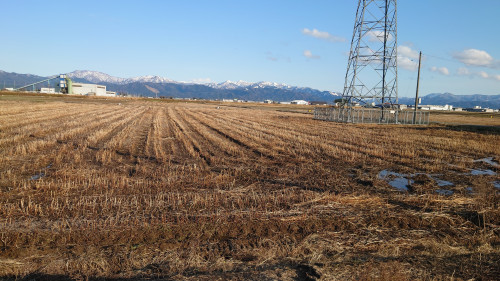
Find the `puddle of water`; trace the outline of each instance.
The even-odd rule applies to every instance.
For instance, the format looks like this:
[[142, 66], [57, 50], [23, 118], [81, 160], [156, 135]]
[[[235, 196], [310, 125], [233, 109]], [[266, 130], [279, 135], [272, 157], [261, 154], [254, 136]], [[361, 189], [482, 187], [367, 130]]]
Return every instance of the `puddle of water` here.
[[386, 179], [387, 177], [392, 175], [393, 176], [401, 177], [404, 176], [404, 175], [394, 172], [388, 170], [384, 170], [380, 172], [379, 171], [378, 178], [381, 179]]
[[500, 164], [494, 161], [493, 162], [493, 157], [489, 157], [485, 158], [476, 160], [473, 161], [476, 162], [483, 162], [488, 164], [494, 167], [500, 167]]
[[402, 177], [398, 177], [388, 182], [388, 184], [397, 189], [400, 191], [408, 191], [408, 185], [409, 185], [413, 184], [413, 180], [410, 180], [406, 178]]
[[473, 188], [471, 187], [467, 187], [466, 189], [468, 193], [473, 193]]
[[453, 183], [449, 181], [443, 180], [433, 177], [431, 177], [437, 184], [440, 187], [450, 186], [454, 186], [454, 184]]
[[471, 173], [469, 174], [477, 176], [480, 175], [488, 175], [492, 176], [497, 174], [497, 173], [491, 170], [476, 169], [472, 169]]
[[495, 181], [494, 180], [493, 185], [495, 188], [500, 189], [500, 181]]
[[436, 182], [438, 185], [438, 186], [442, 187], [447, 186], [451, 186], [455, 185], [451, 182], [443, 180], [438, 180], [440, 179], [436, 180]]
[[[408, 186], [414, 183], [414, 181], [410, 179], [408, 175], [402, 174], [387, 170], [384, 170], [380, 172], [379, 171], [378, 178], [383, 180], [387, 180], [389, 185], [397, 189], [397, 190], [405, 192], [408, 191]], [[388, 177], [392, 176], [395, 178], [390, 178]]]
[[45, 176], [45, 170], [46, 170], [52, 167], [53, 164], [52, 163], [50, 164], [46, 167], [38, 174], [34, 175], [29, 179], [31, 180], [37, 180]]
[[34, 175], [29, 179], [31, 180], [37, 180], [45, 176], [45, 174], [46, 173], [42, 172], [41, 173]]
[[435, 191], [437, 192], [435, 193], [441, 194], [439, 195], [451, 196], [454, 192], [450, 190], [443, 189], [439, 189]]
[[[384, 170], [378, 173], [378, 179], [387, 180], [388, 184], [400, 191], [409, 191], [409, 185], [411, 185], [415, 182], [410, 178], [417, 175], [427, 175], [430, 179], [434, 180], [439, 187], [454, 186], [454, 183], [449, 181], [439, 179], [435, 176], [443, 176], [440, 174], [435, 174], [417, 173], [410, 175], [402, 174], [398, 173], [388, 170]], [[439, 189], [435, 192], [445, 195], [452, 195], [453, 191], [448, 190], [444, 189]]]

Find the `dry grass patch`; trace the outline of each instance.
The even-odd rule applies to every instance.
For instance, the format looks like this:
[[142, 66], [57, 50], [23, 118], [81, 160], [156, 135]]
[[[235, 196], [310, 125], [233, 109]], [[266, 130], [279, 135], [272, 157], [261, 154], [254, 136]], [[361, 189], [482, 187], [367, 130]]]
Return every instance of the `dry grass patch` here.
[[[431, 127], [351, 125], [315, 121], [307, 114], [256, 108], [218, 107], [214, 105], [151, 102], [139, 100], [66, 99], [62, 96], [43, 103], [24, 97], [0, 104], [0, 278], [50, 278], [170, 278], [178, 280], [234, 279], [239, 280], [433, 280], [492, 280], [499, 275], [500, 216], [497, 166], [476, 160], [491, 157], [493, 162], [500, 160], [500, 135], [494, 131], [462, 131], [436, 124]], [[399, 191], [391, 185], [400, 178], [408, 183], [407, 191]], [[439, 186], [447, 180], [451, 185]]]

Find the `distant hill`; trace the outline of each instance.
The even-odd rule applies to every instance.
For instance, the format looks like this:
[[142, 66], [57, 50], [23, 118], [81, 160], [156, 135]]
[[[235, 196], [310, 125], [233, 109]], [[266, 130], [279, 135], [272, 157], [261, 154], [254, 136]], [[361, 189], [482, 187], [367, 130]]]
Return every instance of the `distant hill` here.
[[341, 95], [334, 92], [316, 90], [311, 88], [292, 86], [271, 82], [259, 82], [255, 83], [242, 81], [227, 81], [220, 83], [210, 83], [204, 84], [188, 82], [179, 82], [167, 78], [156, 76], [143, 76], [131, 78], [124, 78], [114, 77], [104, 73], [93, 71], [85, 71], [79, 70], [67, 74], [74, 80], [83, 82], [88, 81], [105, 85], [112, 91], [123, 92], [141, 96], [159, 96], [183, 98], [218, 99], [236, 99], [254, 101], [263, 101], [267, 99], [278, 101], [304, 100], [332, 102]]
[[11, 72], [7, 72], [0, 70], [0, 88], [14, 88], [33, 83], [43, 80], [48, 78], [35, 75], [27, 74], [20, 74]]
[[[340, 96], [334, 92], [316, 90], [311, 88], [292, 86], [271, 82], [260, 82], [256, 83], [241, 81], [236, 82], [228, 81], [220, 83], [212, 83], [204, 84], [185, 82], [178, 82], [167, 78], [156, 76], [145, 76], [130, 78], [124, 78], [114, 77], [104, 73], [92, 71], [75, 71], [67, 74], [76, 82], [89, 83], [97, 83], [107, 86], [108, 90], [139, 96], [153, 97], [157, 95], [166, 97], [187, 98], [214, 99], [236, 99], [252, 101], [263, 101], [269, 99], [276, 101], [289, 101], [296, 100], [321, 101], [332, 102]], [[5, 82], [5, 87], [17, 87], [46, 79], [47, 78], [28, 74], [9, 73], [0, 71], [0, 83]]]
[[[105, 84], [108, 90], [140, 96], [153, 97], [157, 95], [166, 97], [212, 99], [236, 99], [252, 101], [263, 101], [268, 99], [276, 101], [304, 100], [311, 101], [325, 101], [331, 103], [342, 94], [328, 91], [322, 91], [310, 88], [293, 86], [271, 82], [259, 82], [255, 83], [242, 81], [227, 81], [220, 83], [208, 83], [204, 84], [189, 82], [180, 82], [157, 76], [143, 76], [131, 78], [124, 78], [114, 77], [104, 73], [93, 71], [79, 70], [67, 74], [76, 82]], [[422, 97], [422, 104], [431, 105], [443, 105], [447, 104], [464, 108], [477, 106], [493, 108], [500, 108], [500, 95], [456, 95], [449, 93], [434, 93]], [[45, 77], [28, 74], [22, 74], [0, 71], [0, 87], [15, 87], [25, 85], [46, 79]], [[414, 104], [414, 98], [400, 97], [399, 104]]]
[[131, 83], [122, 85], [103, 83], [108, 89], [113, 91], [129, 93], [142, 96], [155, 96], [158, 92], [158, 96], [183, 98], [218, 99], [234, 99], [254, 101], [262, 101], [269, 99], [276, 101], [307, 100], [320, 100], [330, 102], [339, 97], [328, 92], [314, 91], [309, 92], [305, 91], [275, 88], [271, 86], [262, 88], [242, 87], [234, 89], [214, 88], [206, 85], [196, 84], [160, 83], [138, 82]]
[[[450, 93], [433, 93], [422, 97], [422, 101], [421, 104], [428, 105], [452, 105], [456, 107], [470, 108], [476, 106], [480, 106], [484, 108], [500, 109], [500, 95], [478, 95], [480, 94], [472, 95], [454, 95]], [[404, 97], [399, 99], [399, 104], [414, 104], [414, 98], [406, 98]]]

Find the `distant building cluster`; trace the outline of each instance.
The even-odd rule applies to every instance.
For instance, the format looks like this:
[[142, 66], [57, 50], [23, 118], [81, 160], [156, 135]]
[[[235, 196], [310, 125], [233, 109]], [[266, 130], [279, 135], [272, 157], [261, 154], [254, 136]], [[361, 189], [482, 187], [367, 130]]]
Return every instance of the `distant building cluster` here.
[[325, 101], [310, 101], [302, 100], [282, 101], [274, 101], [269, 99], [262, 101], [253, 101], [234, 99], [223, 99], [220, 101], [225, 102], [246, 103], [260, 103], [271, 104], [300, 105], [326, 105], [329, 103]]
[[[499, 109], [483, 108], [480, 106], [475, 106], [471, 108], [454, 107], [453, 105], [418, 105], [418, 110], [427, 111], [454, 111], [459, 112], [463, 111], [470, 112], [485, 112], [492, 113], [500, 111]], [[400, 110], [405, 110], [409, 109], [414, 110], [415, 106], [414, 105], [398, 104], [383, 104], [377, 105], [374, 103], [369, 103], [362, 106], [361, 104], [354, 102], [353, 105], [360, 108], [362, 107], [369, 108], [379, 108], [383, 107], [385, 108], [394, 107]], [[341, 101], [336, 101], [333, 106], [341, 106]]]
[[[491, 113], [495, 112], [499, 112], [499, 110], [497, 109], [483, 108], [480, 106], [475, 106], [472, 108], [453, 107], [452, 105], [446, 105], [442, 106], [438, 105], [419, 105], [418, 108], [420, 110], [442, 111], [454, 111], [458, 112], [462, 111], [471, 112], [487, 112]], [[411, 106], [412, 109], [415, 106]]]
[[418, 109], [423, 110], [442, 111], [451, 111], [453, 110], [453, 106], [447, 104], [442, 106], [440, 105], [420, 105], [419, 104]]
[[499, 109], [482, 108], [481, 106], [476, 106], [472, 108], [467, 108], [463, 109], [463, 111], [476, 112], [499, 112]]
[[[97, 84], [79, 83], [74, 82], [65, 74], [60, 74], [62, 75], [52, 77], [47, 79], [26, 85], [19, 88], [5, 88], [2, 90], [13, 91], [19, 91], [19, 90], [32, 92], [36, 92], [46, 94], [63, 94], [78, 95], [97, 96], [112, 97], [116, 96], [116, 92], [108, 91], [106, 90], [106, 86]], [[50, 88], [51, 81], [55, 81], [54, 86]], [[42, 85], [47, 85], [50, 87], [39, 87]]]

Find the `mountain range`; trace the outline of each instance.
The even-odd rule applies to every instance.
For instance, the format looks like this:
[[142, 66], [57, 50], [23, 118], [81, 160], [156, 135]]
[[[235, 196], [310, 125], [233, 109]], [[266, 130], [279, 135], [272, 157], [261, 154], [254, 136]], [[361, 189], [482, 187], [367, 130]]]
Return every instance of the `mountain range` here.
[[114, 77], [104, 73], [92, 71], [76, 71], [66, 74], [76, 81], [86, 81], [106, 85], [109, 90], [113, 91], [131, 93], [135, 95], [148, 96], [162, 96], [184, 98], [221, 99], [234, 99], [258, 101], [269, 99], [277, 101], [306, 100], [318, 100], [330, 102], [338, 98], [340, 94], [333, 92], [316, 90], [311, 88], [293, 86], [272, 82], [259, 82], [255, 83], [243, 81], [227, 81], [220, 83], [201, 83], [177, 81], [162, 77], [156, 76], [143, 76], [131, 78], [122, 78]]
[[[143, 76], [131, 78], [122, 78], [116, 77], [100, 72], [94, 71], [78, 70], [67, 74], [74, 82], [91, 83], [97, 83], [106, 86], [108, 90], [138, 96], [152, 97], [157, 96], [184, 98], [217, 99], [236, 99], [254, 101], [262, 101], [268, 99], [276, 101], [306, 100], [311, 101], [321, 101], [332, 102], [341, 95], [335, 92], [323, 91], [305, 87], [290, 86], [285, 84], [270, 82], [259, 82], [255, 83], [242, 81], [227, 81], [220, 83], [209, 83], [181, 82], [158, 76]], [[47, 79], [47, 77], [25, 74], [11, 73], [0, 70], [0, 83], [3, 83], [4, 87], [12, 87], [24, 85]]]
[[[332, 102], [336, 99], [340, 98], [341, 94], [329, 91], [322, 91], [306, 87], [291, 86], [284, 84], [272, 82], [263, 82], [227, 81], [220, 83], [201, 83], [177, 81], [159, 76], [144, 76], [129, 78], [115, 77], [102, 72], [82, 70], [78, 70], [67, 74], [75, 82], [103, 84], [110, 91], [148, 97], [160, 96], [182, 98], [217, 99], [235, 99], [255, 101], [271, 100], [278, 101], [284, 101], [299, 100]], [[448, 104], [458, 107], [468, 107], [479, 106], [493, 108], [500, 108], [500, 95], [456, 95], [449, 93], [433, 93], [422, 97], [422, 104], [443, 105]], [[11, 73], [0, 70], [0, 87], [18, 87], [46, 79], [45, 77], [28, 74]], [[414, 98], [400, 97], [399, 104], [414, 104]]]
[[[421, 98], [421, 105], [452, 105], [455, 107], [471, 108], [475, 106], [480, 106], [484, 108], [500, 109], [500, 95], [482, 95], [478, 94], [468, 95], [456, 95], [449, 93], [431, 93]], [[400, 104], [406, 104], [411, 105], [415, 103], [415, 98], [401, 97], [400, 96], [399, 101]]]

